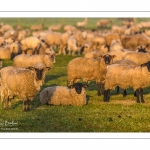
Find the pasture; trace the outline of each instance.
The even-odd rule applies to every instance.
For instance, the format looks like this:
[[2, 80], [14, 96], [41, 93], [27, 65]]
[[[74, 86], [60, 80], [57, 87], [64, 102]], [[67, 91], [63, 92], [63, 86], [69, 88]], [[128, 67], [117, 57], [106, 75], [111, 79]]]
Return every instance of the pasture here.
[[[98, 133], [107, 132], [150, 132], [150, 87], [144, 89], [144, 93], [145, 103], [136, 104], [136, 99], [133, 94], [133, 90], [128, 88], [127, 93], [129, 94], [125, 97], [122, 96], [122, 94], [116, 95], [116, 91], [111, 91], [111, 95], [110, 102], [108, 103], [103, 102], [103, 96], [97, 96], [97, 86], [94, 81], [90, 82], [86, 91], [88, 102], [88, 104], [84, 106], [55, 106], [41, 105], [39, 98], [39, 93], [32, 102], [32, 106], [31, 111], [27, 112], [22, 112], [22, 101], [20, 101], [16, 98], [12, 103], [12, 106], [10, 110], [3, 110], [0, 103], [0, 132], [78, 132], [82, 133], [87, 132], [100, 132]], [[60, 55], [56, 55], [56, 62], [53, 67], [46, 76], [45, 82], [41, 89], [49, 86], [60, 85], [66, 86], [67, 76], [67, 65], [69, 61], [78, 56]], [[75, 24], [79, 20], [83, 18], [73, 18], [75, 19], [67, 18], [55, 18], [51, 19], [45, 18], [36, 19], [32, 18], [28, 19], [9, 18], [3, 19], [1, 17], [0, 22], [5, 22], [14, 26], [19, 22], [24, 28], [29, 28], [30, 25], [42, 22], [45, 24], [44, 28], [46, 29], [49, 25], [55, 23], [71, 24]], [[90, 29], [96, 28], [95, 23], [100, 18], [89, 18], [89, 23], [87, 28]], [[3, 66], [8, 66], [13, 64], [13, 61], [9, 60], [3, 61]], [[116, 18], [114, 20], [118, 25], [122, 21]]]

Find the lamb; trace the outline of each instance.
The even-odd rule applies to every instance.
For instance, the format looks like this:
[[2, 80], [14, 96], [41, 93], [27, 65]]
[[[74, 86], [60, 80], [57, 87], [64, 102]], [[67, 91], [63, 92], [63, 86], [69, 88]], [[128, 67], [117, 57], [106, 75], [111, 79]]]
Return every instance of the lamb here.
[[111, 64], [115, 56], [108, 55], [104, 55], [99, 59], [88, 58], [80, 57], [76, 58], [72, 60], [68, 63], [67, 70], [67, 76], [68, 74], [67, 81], [67, 85], [68, 87], [71, 82], [76, 83], [79, 79], [83, 79], [85, 81], [89, 81], [96, 80], [98, 88], [97, 96], [101, 95], [100, 88], [100, 83], [104, 81], [106, 73], [107, 68], [106, 70], [107, 65]]
[[142, 102], [143, 103], [145, 102], [143, 96], [143, 88], [147, 88], [145, 87], [149, 86], [150, 80], [150, 61], [149, 61], [145, 63], [140, 65], [141, 66], [134, 66], [115, 64], [108, 66], [107, 71], [107, 72], [104, 84], [104, 102], [109, 102], [110, 98], [110, 90], [114, 89], [117, 86], [121, 87], [122, 89], [126, 89], [130, 87], [132, 87], [135, 92], [136, 92], [137, 102], [138, 103]]
[[[37, 37], [31, 36], [29, 37], [28, 37], [20, 41], [21, 51], [22, 49], [22, 54], [39, 54], [39, 50], [41, 46], [41, 42]], [[30, 50], [32, 51], [29, 51]]]
[[43, 63], [46, 67], [50, 67], [51, 68], [55, 62], [55, 54], [52, 53], [54, 52], [50, 53], [52, 52], [47, 52], [49, 53], [35, 55], [23, 54], [21, 54], [15, 57], [14, 60], [14, 65], [20, 67], [27, 67], [32, 66], [39, 62]]
[[8, 108], [12, 107], [11, 106], [11, 99], [15, 98], [14, 97], [14, 96], [18, 96], [23, 102], [23, 111], [29, 111], [31, 106], [31, 102], [36, 95], [37, 95], [40, 90], [40, 89], [44, 82], [45, 76], [47, 72], [50, 68], [41, 63], [38, 63], [33, 66], [28, 68], [29, 69], [19, 69], [8, 67], [8, 70], [7, 67], [1, 69], [1, 93], [2, 107], [5, 108], [5, 103], [8, 102]]
[[40, 96], [40, 101], [42, 104], [57, 105], [63, 105], [82, 106], [87, 104], [86, 94], [86, 90], [84, 89], [88, 86], [81, 83], [76, 83], [68, 87], [62, 86], [55, 86], [44, 88], [41, 92], [39, 98]]

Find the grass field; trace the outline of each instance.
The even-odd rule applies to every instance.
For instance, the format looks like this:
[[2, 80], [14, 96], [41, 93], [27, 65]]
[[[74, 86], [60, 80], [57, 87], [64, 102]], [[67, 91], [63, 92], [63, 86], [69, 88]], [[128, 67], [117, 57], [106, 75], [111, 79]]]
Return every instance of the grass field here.
[[[134, 96], [133, 95], [133, 89], [127, 89], [128, 94], [126, 98], [121, 95], [115, 95], [115, 91], [111, 91], [111, 98], [109, 103], [103, 103], [103, 96], [97, 96], [97, 87], [94, 81], [89, 84], [89, 86], [87, 89], [87, 94], [88, 104], [84, 106], [53, 106], [41, 105], [38, 94], [32, 102], [32, 107], [31, 111], [27, 112], [22, 112], [22, 102], [16, 99], [12, 102], [12, 106], [11, 110], [3, 110], [0, 103], [0, 132], [80, 132], [101, 132], [99, 133], [106, 132], [150, 132], [150, 87], [144, 89], [145, 104], [137, 104]], [[67, 66], [68, 62], [78, 56], [58, 55], [56, 57], [56, 62], [53, 67], [49, 72], [46, 77], [45, 82], [41, 90], [46, 87], [56, 85], [61, 85], [66, 86], [67, 74]], [[34, 24], [39, 23], [40, 19], [36, 22], [31, 19], [28, 19], [27, 23], [23, 22], [24, 27], [29, 27], [34, 21]], [[4, 21], [10, 22], [15, 25], [18, 19], [15, 20], [6, 18], [8, 19], [0, 19], [0, 22], [6, 20]], [[3, 66], [13, 65], [13, 62], [9, 60], [3, 62]], [[91, 25], [91, 27], [95, 27], [92, 25], [96, 22], [96, 18]], [[64, 20], [69, 22], [69, 18]], [[59, 21], [62, 21], [62, 18], [59, 18]], [[45, 22], [49, 20], [48, 19], [44, 19]]]

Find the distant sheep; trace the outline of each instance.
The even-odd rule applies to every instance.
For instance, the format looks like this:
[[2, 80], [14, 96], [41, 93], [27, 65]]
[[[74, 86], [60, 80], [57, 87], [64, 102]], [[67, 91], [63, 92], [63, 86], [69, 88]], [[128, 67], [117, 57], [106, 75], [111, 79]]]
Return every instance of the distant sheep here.
[[86, 94], [86, 90], [84, 89], [88, 86], [81, 84], [83, 83], [75, 83], [75, 84], [68, 87], [62, 86], [56, 86], [48, 87], [42, 90], [40, 94], [40, 100], [42, 104], [57, 105], [64, 105], [81, 106], [87, 104]]
[[42, 22], [41, 24], [37, 25], [32, 25], [30, 28], [30, 30], [34, 31], [38, 31], [43, 29], [44, 25]]

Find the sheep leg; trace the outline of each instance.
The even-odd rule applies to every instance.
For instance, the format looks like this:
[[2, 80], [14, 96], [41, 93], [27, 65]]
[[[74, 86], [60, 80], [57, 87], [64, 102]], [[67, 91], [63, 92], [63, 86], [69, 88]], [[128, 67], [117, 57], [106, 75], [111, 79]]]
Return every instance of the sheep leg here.
[[12, 99], [8, 98], [8, 104], [7, 105], [9, 110], [11, 107], [11, 100]]
[[123, 97], [126, 97], [127, 94], [126, 89], [123, 91]]
[[26, 112], [26, 110], [27, 100], [23, 100], [23, 111]]
[[98, 91], [97, 94], [99, 97], [101, 95], [100, 88], [101, 87], [100, 82], [97, 82]]
[[102, 83], [101, 86], [101, 93], [104, 94], [104, 83]]
[[138, 88], [136, 91], [137, 103], [140, 103], [139, 97], [140, 93]]
[[31, 102], [28, 98], [26, 105], [26, 111], [29, 111], [31, 107]]
[[145, 103], [143, 96], [143, 89], [141, 87], [140, 91], [141, 101], [143, 103]]
[[119, 86], [115, 87], [117, 88], [117, 94], [116, 92], [117, 95], [120, 94], [120, 90]]
[[110, 98], [110, 90], [108, 89], [109, 90], [104, 90], [104, 102], [109, 102]]

